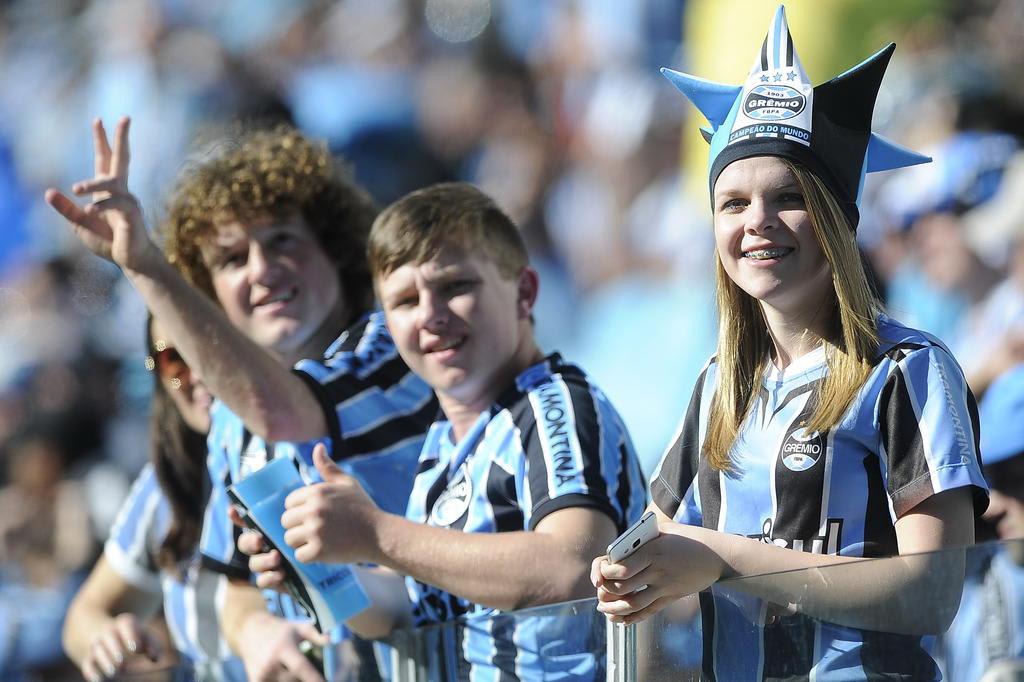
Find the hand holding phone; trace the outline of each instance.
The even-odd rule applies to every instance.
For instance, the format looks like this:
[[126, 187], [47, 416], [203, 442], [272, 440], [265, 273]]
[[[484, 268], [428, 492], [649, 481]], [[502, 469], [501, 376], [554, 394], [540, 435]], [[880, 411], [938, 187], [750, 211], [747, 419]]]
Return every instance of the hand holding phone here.
[[658, 536], [659, 533], [656, 514], [652, 511], [648, 511], [634, 524], [608, 546], [607, 551], [609, 561], [617, 563], [629, 556], [644, 544]]

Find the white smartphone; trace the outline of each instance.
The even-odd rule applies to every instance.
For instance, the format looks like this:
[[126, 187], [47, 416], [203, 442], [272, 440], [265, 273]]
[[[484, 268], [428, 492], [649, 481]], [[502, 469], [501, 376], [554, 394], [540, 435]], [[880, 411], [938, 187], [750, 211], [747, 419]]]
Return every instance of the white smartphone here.
[[656, 514], [652, 511], [648, 511], [636, 522], [608, 546], [607, 551], [610, 562], [617, 563], [629, 556], [645, 543], [657, 537], [659, 533]]

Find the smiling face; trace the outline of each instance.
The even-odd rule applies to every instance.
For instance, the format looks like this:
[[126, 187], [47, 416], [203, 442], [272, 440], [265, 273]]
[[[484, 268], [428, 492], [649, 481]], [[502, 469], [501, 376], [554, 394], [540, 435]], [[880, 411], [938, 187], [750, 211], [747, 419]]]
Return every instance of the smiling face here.
[[339, 327], [345, 314], [345, 305], [336, 269], [303, 219], [296, 214], [282, 218], [267, 217], [245, 223], [230, 221], [217, 224], [215, 234], [203, 247], [203, 258], [209, 270], [215, 295], [231, 323], [255, 342], [290, 364], [320, 349], [310, 347], [317, 343], [318, 333], [335, 320]]
[[523, 267], [516, 276], [505, 276], [492, 259], [478, 250], [471, 256], [451, 248], [444, 248], [436, 257], [419, 264], [407, 263], [378, 278], [376, 284], [388, 326], [402, 357], [411, 369], [435, 389], [440, 397], [482, 410], [491, 404], [514, 377], [535, 359], [530, 315], [537, 291], [537, 275], [530, 267]]
[[818, 243], [800, 184], [790, 167], [779, 157], [760, 156], [735, 161], [724, 169], [717, 179], [713, 197], [715, 240], [718, 254], [725, 272], [738, 287], [756, 300], [785, 314], [801, 315], [818, 309], [824, 297], [832, 295], [831, 269]]

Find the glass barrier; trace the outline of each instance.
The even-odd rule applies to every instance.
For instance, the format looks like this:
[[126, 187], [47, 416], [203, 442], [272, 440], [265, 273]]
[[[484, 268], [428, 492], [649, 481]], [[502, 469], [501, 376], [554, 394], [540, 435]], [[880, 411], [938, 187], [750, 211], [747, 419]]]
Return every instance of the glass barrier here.
[[651, 681], [662, 680], [843, 680], [858, 679], [946, 680], [956, 682], [1024, 680], [1024, 624], [1024, 540], [901, 557], [863, 560], [840, 565], [722, 581], [710, 590], [680, 600], [634, 627], [609, 627], [591, 599], [395, 632], [386, 644], [376, 643], [382, 679], [443, 681], [470, 678], [471, 668], [482, 673], [478, 679]]
[[373, 642], [356, 637], [352, 637], [335, 646], [322, 649], [318, 647], [306, 654], [318, 669], [324, 670], [325, 679], [335, 682], [378, 682], [391, 679], [390, 670], [392, 654], [391, 649], [384, 642]]
[[723, 581], [704, 593], [683, 599], [637, 626], [636, 672], [640, 680], [861, 679], [948, 680], [954, 682], [1024, 679], [1024, 670], [1014, 658], [1024, 652], [1024, 544], [1017, 541], [900, 557], [864, 560], [841, 565]]
[[596, 600], [589, 599], [509, 612], [494, 613], [486, 617], [462, 618], [452, 622], [396, 632], [388, 641], [393, 653], [390, 679], [395, 681], [424, 680], [443, 682], [467, 679], [576, 680], [580, 682], [606, 679], [606, 620], [596, 609]]

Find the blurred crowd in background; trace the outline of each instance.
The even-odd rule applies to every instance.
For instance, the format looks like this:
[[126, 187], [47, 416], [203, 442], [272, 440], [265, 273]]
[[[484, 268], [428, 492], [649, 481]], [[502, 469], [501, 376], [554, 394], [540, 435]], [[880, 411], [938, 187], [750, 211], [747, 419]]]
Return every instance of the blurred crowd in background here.
[[[132, 186], [154, 226], [177, 175], [241, 120], [263, 124], [288, 121], [329, 143], [382, 205], [423, 184], [455, 179], [473, 181], [493, 196], [523, 229], [543, 282], [537, 325], [541, 343], [587, 368], [621, 410], [649, 475], [685, 407], [694, 379], [714, 347], [712, 240], [704, 162], [679, 162], [705, 151], [692, 110], [657, 71], [662, 65], [704, 74], [693, 65], [708, 60], [709, 31], [720, 31], [756, 4], [750, 24], [761, 32], [774, 3], [710, 0], [9, 0], [0, 6], [0, 357], [0, 672], [60, 667], [59, 621], [76, 581], [95, 558], [129, 482], [146, 458], [148, 399], [142, 305], [111, 266], [85, 253], [41, 198], [45, 186], [63, 187], [92, 174], [90, 119], [132, 115]], [[815, 21], [800, 16], [826, 10], [844, 51], [830, 56], [841, 68], [853, 65], [889, 38], [900, 44], [875, 111], [879, 132], [935, 157], [935, 163], [877, 179], [867, 189], [858, 236], [891, 315], [946, 340], [963, 364], [976, 393], [1024, 357], [1024, 121], [1024, 3], [1019, 0], [909, 0], [905, 3], [811, 2], [789, 2], [795, 35]], [[835, 25], [844, 10], [860, 19]], [[727, 77], [743, 82], [744, 68]]]

